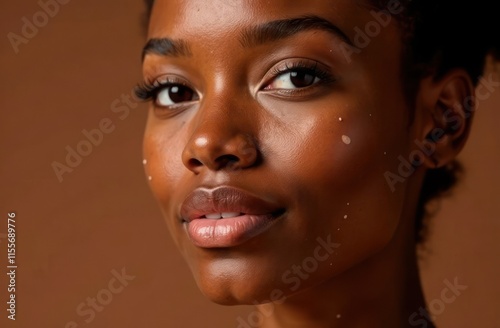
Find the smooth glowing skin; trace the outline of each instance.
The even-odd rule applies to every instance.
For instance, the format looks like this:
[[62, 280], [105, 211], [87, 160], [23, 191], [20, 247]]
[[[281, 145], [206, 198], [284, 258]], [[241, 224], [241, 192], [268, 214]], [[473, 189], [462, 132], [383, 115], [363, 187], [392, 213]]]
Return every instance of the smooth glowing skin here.
[[[436, 166], [430, 158], [392, 192], [384, 176], [387, 171], [398, 172], [399, 156], [407, 158], [416, 147], [414, 140], [423, 140], [430, 131], [442, 123], [442, 106], [451, 107], [473, 91], [465, 72], [455, 71], [436, 81], [430, 78], [422, 80], [414, 119], [410, 125], [410, 109], [405, 101], [400, 66], [402, 47], [399, 27], [394, 20], [358, 54], [353, 54], [349, 62], [342, 50], [342, 38], [322, 30], [307, 30], [280, 40], [244, 47], [239, 38], [244, 29], [271, 21], [308, 15], [320, 16], [336, 25], [352, 40], [356, 26], [361, 28], [374, 19], [368, 7], [349, 0], [266, 1], [184, 0], [158, 0], [152, 14], [148, 38], [182, 39], [189, 45], [191, 56], [165, 56], [150, 54], [145, 57], [143, 69], [145, 79], [156, 80], [166, 76], [180, 77], [200, 98], [171, 109], [151, 106], [144, 139], [144, 154], [152, 191], [158, 201], [175, 242], [187, 261], [202, 292], [213, 301], [223, 304], [252, 304], [276, 298], [276, 289], [287, 298], [274, 304], [257, 306], [266, 313], [263, 327], [406, 327], [410, 315], [424, 305], [417, 269], [413, 226], [418, 196], [425, 169]], [[179, 206], [186, 196], [197, 187], [211, 188], [220, 185], [235, 186], [282, 205], [287, 212], [270, 230], [237, 247], [222, 249], [202, 249], [192, 244], [179, 218]], [[272, 69], [304, 59], [331, 73], [335, 79], [334, 83], [313, 85], [293, 94], [267, 88], [273, 82]], [[341, 245], [325, 260], [324, 253], [314, 272], [283, 275], [315, 253], [319, 238], [326, 239]], [[433, 156], [443, 166], [456, 155], [465, 141], [468, 128], [444, 137]], [[343, 136], [349, 137], [351, 144], [345, 144]]]

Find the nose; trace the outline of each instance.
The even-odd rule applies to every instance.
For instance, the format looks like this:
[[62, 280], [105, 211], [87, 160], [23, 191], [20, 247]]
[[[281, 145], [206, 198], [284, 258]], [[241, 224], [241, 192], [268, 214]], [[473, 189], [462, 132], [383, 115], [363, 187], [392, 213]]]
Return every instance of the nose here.
[[196, 125], [182, 153], [182, 160], [185, 166], [191, 171], [197, 174], [201, 172], [204, 168], [214, 171], [225, 170], [238, 170], [248, 168], [256, 165], [259, 157], [257, 142], [250, 131], [252, 123], [248, 121], [250, 118], [248, 114], [242, 113], [237, 110], [228, 110], [223, 106], [215, 107], [199, 109], [199, 113], [200, 117], [193, 119]]

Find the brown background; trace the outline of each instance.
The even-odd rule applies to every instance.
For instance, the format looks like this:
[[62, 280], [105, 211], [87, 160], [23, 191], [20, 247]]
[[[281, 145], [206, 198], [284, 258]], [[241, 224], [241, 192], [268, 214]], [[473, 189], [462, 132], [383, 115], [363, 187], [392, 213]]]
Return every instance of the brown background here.
[[[140, 50], [144, 40], [139, 27], [142, 0], [105, 1], [101, 0], [72, 1], [60, 7], [60, 12], [15, 54], [7, 38], [9, 32], [21, 33], [23, 15], [31, 19], [40, 8], [35, 0], [3, 1], [0, 5], [0, 74], [2, 82], [0, 98], [1, 111], [0, 126], [0, 327], [37, 327], [64, 328], [71, 320], [84, 327], [236, 327], [237, 317], [248, 312], [249, 307], [224, 307], [212, 304], [200, 295], [183, 261], [175, 250], [165, 225], [147, 187], [141, 164], [141, 139], [146, 113], [144, 106], [132, 108], [126, 119], [112, 111], [112, 102], [127, 94], [140, 78]], [[453, 197], [443, 203], [442, 210], [434, 220], [433, 233], [422, 269], [425, 288], [429, 301], [440, 297], [446, 279], [469, 286], [437, 319], [440, 327], [500, 327], [500, 287], [498, 281], [500, 274], [500, 219], [500, 151], [499, 112], [500, 91], [481, 104], [470, 141], [462, 155], [468, 171], [466, 178]], [[81, 164], [59, 182], [51, 166], [54, 161], [64, 163], [68, 145], [74, 148], [84, 137], [81, 131], [95, 129], [103, 118], [109, 118], [115, 127]], [[17, 213], [18, 288], [17, 318], [15, 322], [6, 319], [6, 223], [9, 210]], [[119, 271], [123, 268], [136, 278], [87, 324], [76, 311], [77, 306], [107, 287], [113, 269]]]

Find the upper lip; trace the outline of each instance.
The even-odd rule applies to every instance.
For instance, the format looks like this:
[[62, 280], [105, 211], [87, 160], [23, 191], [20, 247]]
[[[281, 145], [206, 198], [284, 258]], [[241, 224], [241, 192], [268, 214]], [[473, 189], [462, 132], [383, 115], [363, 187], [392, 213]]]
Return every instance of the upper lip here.
[[198, 188], [192, 191], [185, 199], [182, 203], [180, 213], [183, 220], [189, 222], [202, 217], [207, 214], [227, 212], [235, 212], [252, 215], [277, 214], [283, 210], [277, 205], [262, 199], [243, 190], [234, 187], [222, 186], [214, 189]]

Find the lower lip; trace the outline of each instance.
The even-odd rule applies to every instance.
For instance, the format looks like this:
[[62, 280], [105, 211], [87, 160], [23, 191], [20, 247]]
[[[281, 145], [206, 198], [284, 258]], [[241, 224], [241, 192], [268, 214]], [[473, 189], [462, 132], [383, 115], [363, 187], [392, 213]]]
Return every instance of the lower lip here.
[[214, 219], [209, 219], [205, 218], [197, 219], [187, 223], [187, 231], [191, 240], [196, 246], [204, 248], [222, 248], [233, 247], [242, 244], [269, 229], [278, 217], [270, 213], [265, 215], [244, 215], [230, 218]]

